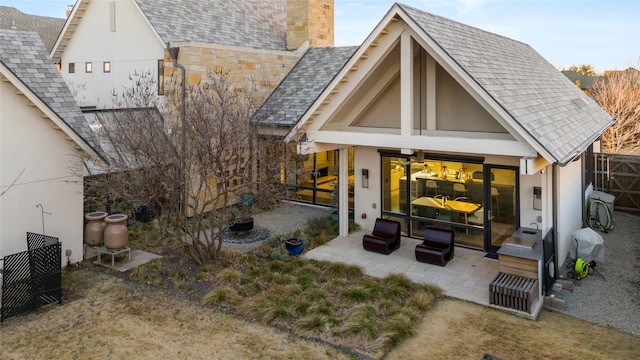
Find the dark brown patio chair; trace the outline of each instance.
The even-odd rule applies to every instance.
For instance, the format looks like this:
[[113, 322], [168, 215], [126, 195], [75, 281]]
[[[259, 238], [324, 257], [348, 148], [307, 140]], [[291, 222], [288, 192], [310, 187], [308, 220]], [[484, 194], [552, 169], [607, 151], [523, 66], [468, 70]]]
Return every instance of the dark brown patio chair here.
[[427, 227], [424, 234], [424, 239], [423, 243], [416, 246], [415, 251], [416, 261], [444, 266], [454, 257], [454, 232], [451, 230], [443, 229], [432, 227]]
[[400, 223], [392, 220], [377, 218], [372, 233], [363, 236], [363, 246], [365, 250], [379, 253], [387, 255], [400, 247]]

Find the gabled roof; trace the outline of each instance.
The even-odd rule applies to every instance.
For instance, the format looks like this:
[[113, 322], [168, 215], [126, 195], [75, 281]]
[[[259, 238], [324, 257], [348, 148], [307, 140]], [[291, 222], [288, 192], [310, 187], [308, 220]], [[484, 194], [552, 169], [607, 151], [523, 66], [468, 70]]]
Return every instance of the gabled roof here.
[[[390, 22], [400, 19], [413, 29], [421, 42], [429, 45], [433, 57], [442, 65], [487, 102], [518, 135], [550, 162], [564, 164], [579, 155], [615, 121], [592, 100], [527, 44], [419, 10], [396, 2], [385, 16], [383, 21], [365, 41], [355, 54], [354, 59], [365, 53], [364, 46], [373, 42]], [[333, 89], [327, 88], [315, 103], [322, 102]], [[304, 128], [303, 124], [298, 123], [293, 131]], [[343, 76], [349, 71], [346, 67], [338, 76]], [[352, 59], [346, 66], [351, 66], [357, 61]], [[303, 121], [309, 117], [305, 114]]]
[[354, 53], [357, 47], [324, 47], [322, 48], [310, 48], [263, 103], [254, 116], [254, 120], [264, 124], [284, 126], [293, 126], [304, 114]]
[[176, 42], [184, 42], [189, 41], [272, 50], [286, 50], [286, 0], [215, 0], [211, 1], [193, 0], [134, 0], [138, 5], [156, 32], [165, 44]]
[[83, 150], [93, 156], [97, 156], [103, 159], [100, 148], [93, 140], [92, 133], [85, 118], [70, 91], [48, 54], [39, 36], [34, 32], [26, 32], [10, 30], [0, 30], [0, 73], [25, 95], [30, 101], [74, 141]]
[[26, 31], [33, 31], [37, 32], [47, 49], [47, 50], [51, 50], [57, 38], [65, 23], [66, 19], [25, 14], [12, 7], [0, 6], [0, 29], [4, 29]]
[[404, 5], [397, 5], [435, 42], [512, 117], [515, 123], [528, 133], [530, 143], [537, 142], [560, 163], [565, 163], [584, 151], [605, 130], [615, 121], [591, 99], [582, 92], [529, 45], [444, 18]]
[[[138, 7], [161, 42], [166, 46], [176, 42], [198, 42], [221, 45], [246, 47], [269, 50], [286, 50], [286, 0], [180, 0], [130, 0]], [[73, 9], [51, 51], [51, 55], [57, 62], [93, 0], [77, 0]]]

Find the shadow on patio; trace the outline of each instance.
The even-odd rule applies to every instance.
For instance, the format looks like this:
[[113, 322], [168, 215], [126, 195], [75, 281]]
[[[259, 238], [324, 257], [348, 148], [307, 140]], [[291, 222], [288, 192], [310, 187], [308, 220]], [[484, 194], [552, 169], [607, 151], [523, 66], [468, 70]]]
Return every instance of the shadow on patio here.
[[313, 249], [306, 253], [303, 257], [311, 259], [359, 265], [363, 268], [366, 274], [377, 277], [384, 277], [393, 273], [403, 273], [414, 282], [439, 286], [447, 296], [470, 301], [484, 305], [489, 305], [489, 284], [498, 273], [498, 261], [486, 258], [483, 251], [471, 250], [466, 248], [456, 247], [453, 259], [444, 267], [417, 262], [414, 253], [415, 246], [422, 240], [402, 237], [400, 248], [388, 255], [381, 254], [365, 251], [362, 245], [362, 237], [369, 231], [362, 230], [351, 233], [348, 237], [338, 237], [326, 244]]

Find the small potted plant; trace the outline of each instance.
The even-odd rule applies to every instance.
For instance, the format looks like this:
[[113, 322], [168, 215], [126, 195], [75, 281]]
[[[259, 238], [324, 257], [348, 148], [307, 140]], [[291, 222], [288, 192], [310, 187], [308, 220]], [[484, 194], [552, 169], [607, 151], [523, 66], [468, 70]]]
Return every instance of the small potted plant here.
[[285, 247], [287, 251], [288, 251], [290, 255], [295, 256], [301, 254], [303, 250], [304, 246], [304, 244], [302, 240], [294, 237], [295, 238], [290, 238], [285, 241]]

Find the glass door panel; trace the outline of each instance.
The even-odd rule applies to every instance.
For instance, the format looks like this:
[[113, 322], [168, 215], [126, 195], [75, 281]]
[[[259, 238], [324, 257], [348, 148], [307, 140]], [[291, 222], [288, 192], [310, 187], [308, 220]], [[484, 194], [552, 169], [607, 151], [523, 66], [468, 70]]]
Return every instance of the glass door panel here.
[[405, 159], [393, 157], [382, 157], [383, 180], [382, 189], [382, 199], [383, 211], [397, 213], [405, 214], [406, 208], [406, 181], [405, 170], [402, 164], [404, 163]]
[[518, 182], [518, 168], [510, 167], [502, 167], [489, 165], [485, 165], [485, 193], [487, 197], [486, 201], [486, 205], [489, 210], [486, 215], [486, 219], [490, 225], [489, 237], [486, 244], [488, 252], [495, 253], [502, 246], [503, 242], [511, 236], [517, 228], [518, 224], [518, 200], [517, 196]]

